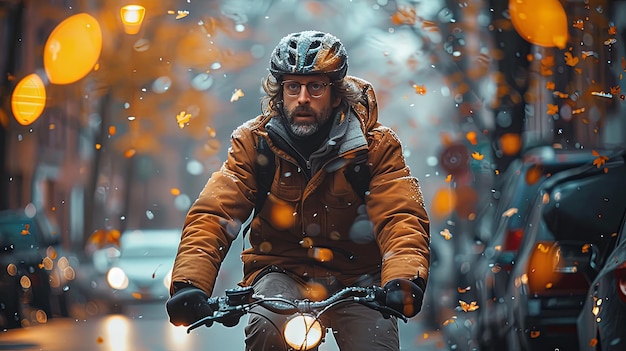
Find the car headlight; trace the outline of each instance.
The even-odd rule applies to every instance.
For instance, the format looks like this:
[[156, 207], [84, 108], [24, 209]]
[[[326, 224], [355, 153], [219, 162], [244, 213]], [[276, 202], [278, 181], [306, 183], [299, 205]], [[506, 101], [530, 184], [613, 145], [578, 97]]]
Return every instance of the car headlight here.
[[122, 290], [128, 288], [129, 281], [127, 276], [123, 269], [116, 267], [112, 267], [107, 273], [106, 278], [107, 282], [111, 288], [118, 290]]

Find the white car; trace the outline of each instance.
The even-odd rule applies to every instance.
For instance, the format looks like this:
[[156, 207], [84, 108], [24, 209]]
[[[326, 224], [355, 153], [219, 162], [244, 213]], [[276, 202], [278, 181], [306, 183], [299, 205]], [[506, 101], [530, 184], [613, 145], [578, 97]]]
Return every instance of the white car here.
[[103, 303], [115, 310], [119, 310], [129, 304], [166, 300], [169, 296], [169, 287], [171, 279], [171, 273], [181, 234], [181, 229], [136, 229], [124, 231], [121, 235], [119, 248], [112, 246], [98, 250], [93, 253], [93, 273], [88, 277], [87, 288], [83, 287], [89, 299]]

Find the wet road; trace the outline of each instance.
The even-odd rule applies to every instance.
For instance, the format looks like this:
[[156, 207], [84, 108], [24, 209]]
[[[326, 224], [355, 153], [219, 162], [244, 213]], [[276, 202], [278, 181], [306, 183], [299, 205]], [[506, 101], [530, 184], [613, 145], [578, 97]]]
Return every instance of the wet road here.
[[[243, 323], [230, 329], [217, 324], [210, 328], [200, 328], [187, 335], [185, 328], [172, 326], [168, 323], [163, 304], [144, 304], [130, 307], [124, 314], [115, 314], [92, 317], [83, 320], [73, 319], [54, 319], [45, 324], [25, 328], [0, 331], [0, 350], [43, 351], [164, 351], [210, 350], [231, 351], [243, 350]], [[418, 350], [423, 351], [445, 350], [446, 345], [442, 340], [439, 333], [424, 329], [424, 320], [418, 316], [406, 324], [401, 322], [401, 350], [406, 351]], [[328, 337], [326, 342], [320, 347], [320, 351], [334, 351], [338, 350], [332, 337]]]

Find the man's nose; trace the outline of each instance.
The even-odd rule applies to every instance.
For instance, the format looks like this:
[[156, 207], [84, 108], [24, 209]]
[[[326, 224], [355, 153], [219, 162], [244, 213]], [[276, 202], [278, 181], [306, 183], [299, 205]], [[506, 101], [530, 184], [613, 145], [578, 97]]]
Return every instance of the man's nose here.
[[301, 84], [301, 88], [299, 93], [298, 96], [298, 103], [300, 104], [304, 104], [310, 102], [311, 96], [310, 98], [306, 84]]

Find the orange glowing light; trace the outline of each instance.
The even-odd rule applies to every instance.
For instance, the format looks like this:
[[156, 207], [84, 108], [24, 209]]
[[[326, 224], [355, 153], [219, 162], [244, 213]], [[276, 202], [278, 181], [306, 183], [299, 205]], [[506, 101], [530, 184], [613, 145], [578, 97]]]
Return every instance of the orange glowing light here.
[[522, 141], [519, 134], [515, 133], [504, 133], [500, 138], [500, 144], [502, 152], [506, 155], [514, 155], [520, 150], [522, 145]]
[[44, 84], [41, 78], [36, 74], [30, 74], [22, 79], [15, 88], [12, 95], [11, 105], [13, 114], [18, 123], [22, 125], [29, 125], [39, 118], [45, 108], [46, 100], [46, 92]]
[[447, 216], [452, 213], [456, 206], [457, 198], [456, 193], [452, 189], [444, 188], [439, 188], [436, 192], [431, 203], [431, 211], [434, 217], [439, 218], [443, 218]]
[[564, 8], [558, 0], [509, 0], [509, 11], [514, 28], [519, 33], [521, 37], [533, 44], [544, 47], [557, 47], [561, 49], [565, 48], [568, 37], [568, 26], [569, 26]]
[[102, 35], [100, 26], [96, 19], [85, 13], [81, 13], [72, 16], [61, 22], [52, 32], [48, 38], [44, 48], [44, 67], [47, 75], [51, 83], [60, 85], [73, 83], [81, 79], [89, 73], [95, 66], [99, 58], [102, 47]]

